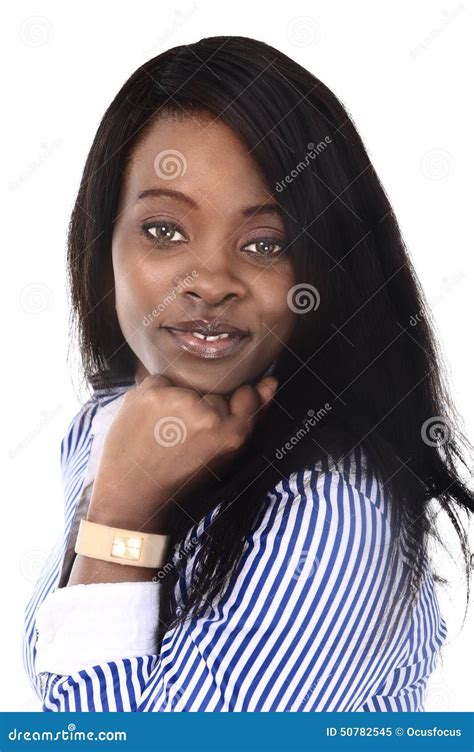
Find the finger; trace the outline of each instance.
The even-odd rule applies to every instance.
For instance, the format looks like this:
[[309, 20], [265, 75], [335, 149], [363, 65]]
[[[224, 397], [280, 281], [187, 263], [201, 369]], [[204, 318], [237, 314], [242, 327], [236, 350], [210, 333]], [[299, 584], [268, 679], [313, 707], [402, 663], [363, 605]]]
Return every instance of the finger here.
[[209, 393], [202, 396], [201, 401], [206, 405], [217, 412], [220, 417], [227, 417], [229, 414], [229, 404], [223, 396], [216, 394]]
[[274, 378], [271, 382], [267, 379], [264, 380], [255, 386], [260, 400], [260, 404], [256, 414], [256, 420], [257, 424], [262, 422], [265, 418], [273, 401], [274, 395], [278, 386], [278, 382]]
[[266, 377], [259, 382], [255, 387], [260, 399], [262, 409], [263, 408], [268, 407], [271, 403], [278, 387], [278, 380], [274, 377]]
[[261, 401], [258, 393], [253, 386], [246, 384], [236, 389], [231, 396], [228, 404], [230, 417], [235, 418], [234, 422], [252, 424], [255, 415], [260, 407]]

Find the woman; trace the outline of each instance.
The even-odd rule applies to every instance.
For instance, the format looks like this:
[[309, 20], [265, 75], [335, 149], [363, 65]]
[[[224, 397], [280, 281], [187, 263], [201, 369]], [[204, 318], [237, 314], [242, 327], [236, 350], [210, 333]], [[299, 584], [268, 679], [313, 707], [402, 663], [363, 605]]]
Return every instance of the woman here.
[[[462, 480], [463, 443], [442, 377], [427, 307], [390, 205], [359, 136], [344, 107], [322, 82], [276, 49], [247, 37], [214, 37], [166, 51], [139, 68], [123, 86], [104, 115], [88, 157], [70, 225], [68, 262], [72, 301], [86, 379], [95, 392], [72, 421], [61, 446], [65, 490], [65, 530], [27, 608], [24, 648], [25, 666], [46, 711], [361, 711], [422, 710], [427, 680], [448, 633], [436, 597], [427, 548], [435, 524], [430, 504], [435, 498], [455, 525], [467, 564], [469, 553], [458, 509], [473, 511], [473, 496]], [[132, 558], [130, 536], [166, 547], [157, 569], [87, 552], [78, 544], [83, 519], [100, 529], [130, 532], [123, 545]]]

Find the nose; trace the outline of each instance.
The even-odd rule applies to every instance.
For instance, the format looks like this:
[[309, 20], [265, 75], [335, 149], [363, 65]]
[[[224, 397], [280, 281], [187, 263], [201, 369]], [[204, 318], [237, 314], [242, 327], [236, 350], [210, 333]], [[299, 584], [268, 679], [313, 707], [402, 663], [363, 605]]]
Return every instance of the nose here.
[[188, 275], [188, 280], [191, 276], [191, 281], [184, 289], [183, 293], [186, 299], [198, 300], [210, 305], [226, 304], [244, 297], [246, 293], [246, 288], [242, 280], [238, 277], [229, 269], [212, 270], [201, 265], [193, 275]]
[[207, 304], [213, 306], [225, 304], [234, 300], [239, 297], [233, 293], [230, 293], [224, 296], [219, 295], [215, 294], [212, 295], [208, 294], [202, 294], [192, 291], [187, 291], [185, 295], [197, 301], [202, 301]]

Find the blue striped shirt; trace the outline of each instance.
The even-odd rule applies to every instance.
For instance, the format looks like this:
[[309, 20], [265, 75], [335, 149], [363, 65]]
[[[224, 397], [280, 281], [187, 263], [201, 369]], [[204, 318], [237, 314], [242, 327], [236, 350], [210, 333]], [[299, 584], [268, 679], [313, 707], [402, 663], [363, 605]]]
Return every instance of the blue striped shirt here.
[[[446, 622], [441, 615], [428, 562], [413, 613], [405, 618], [404, 597], [399, 597], [412, 563], [409, 530], [393, 530], [390, 502], [376, 473], [361, 471], [362, 449], [356, 447], [339, 470], [319, 464], [283, 479], [266, 494], [256, 523], [246, 538], [240, 563], [216, 609], [210, 604], [205, 614], [167, 630], [160, 649], [141, 655], [126, 655], [80, 668], [69, 675], [35, 670], [38, 634], [35, 616], [41, 604], [58, 588], [69, 536], [82, 492], [93, 438], [90, 426], [98, 410], [117, 399], [127, 387], [119, 387], [111, 393], [101, 393], [88, 401], [70, 423], [60, 447], [65, 499], [64, 528], [25, 610], [23, 653], [25, 671], [45, 711], [423, 711], [427, 679], [436, 666], [439, 651], [447, 636]], [[174, 556], [192, 545], [189, 560], [176, 585], [173, 605], [179, 610], [186, 601], [190, 570], [201, 543], [220, 508], [219, 504], [191, 527]], [[379, 620], [383, 604], [391, 604], [382, 626]], [[396, 563], [391, 562], [389, 553], [398, 542]]]

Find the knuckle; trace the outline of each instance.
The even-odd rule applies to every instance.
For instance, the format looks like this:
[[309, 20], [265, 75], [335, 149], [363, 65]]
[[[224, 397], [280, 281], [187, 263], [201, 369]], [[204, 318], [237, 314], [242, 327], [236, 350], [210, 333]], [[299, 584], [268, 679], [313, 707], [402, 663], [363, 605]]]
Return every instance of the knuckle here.
[[219, 417], [217, 413], [212, 410], [206, 410], [202, 415], [200, 419], [200, 425], [202, 429], [209, 430], [215, 430], [219, 423]]
[[193, 409], [197, 401], [197, 396], [193, 395], [189, 390], [176, 388], [172, 389], [166, 389], [163, 393], [163, 398], [167, 400], [167, 405], [172, 407], [177, 410], [179, 409], [182, 413], [187, 414]]
[[225, 449], [232, 451], [238, 450], [245, 442], [246, 434], [241, 430], [234, 430], [224, 441]]

